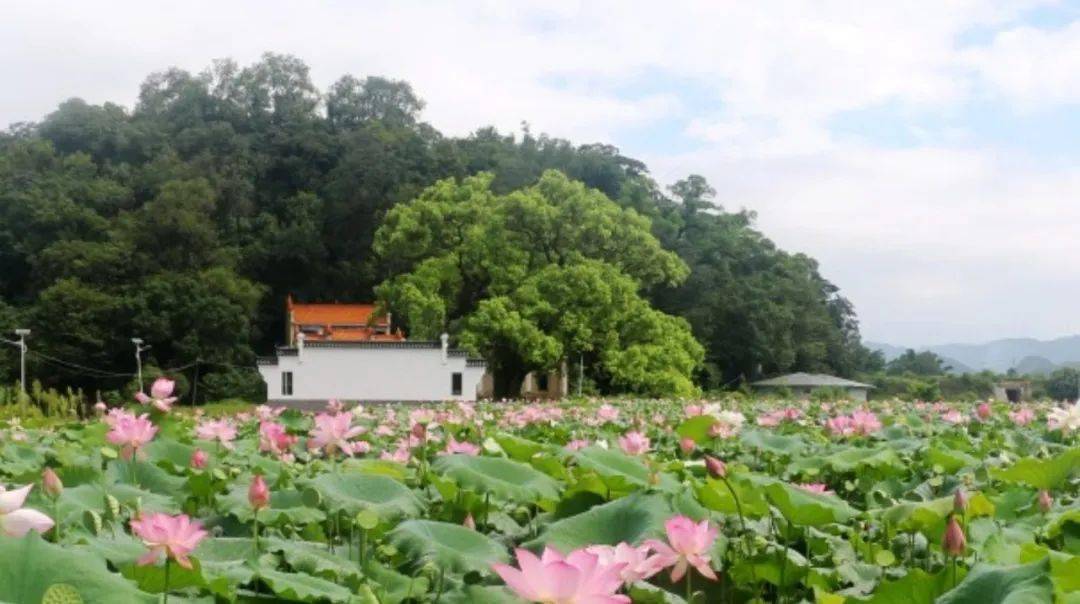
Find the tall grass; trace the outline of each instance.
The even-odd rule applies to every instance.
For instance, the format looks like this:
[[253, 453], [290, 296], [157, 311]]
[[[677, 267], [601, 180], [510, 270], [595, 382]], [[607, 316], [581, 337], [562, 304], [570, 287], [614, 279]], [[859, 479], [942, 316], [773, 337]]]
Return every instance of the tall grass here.
[[46, 389], [38, 381], [34, 381], [25, 395], [17, 385], [9, 386], [0, 386], [0, 419], [78, 418], [83, 405], [84, 397], [81, 390], [73, 390], [69, 387], [63, 391], [50, 388]]

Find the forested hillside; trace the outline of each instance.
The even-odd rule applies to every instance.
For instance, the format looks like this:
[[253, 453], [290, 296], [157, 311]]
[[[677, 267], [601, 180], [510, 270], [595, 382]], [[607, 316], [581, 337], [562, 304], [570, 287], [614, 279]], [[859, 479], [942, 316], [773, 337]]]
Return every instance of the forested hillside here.
[[[861, 347], [854, 309], [820, 273], [814, 259], [780, 250], [753, 227], [753, 212], [727, 212], [706, 180], [692, 175], [665, 190], [650, 177], [645, 165], [604, 144], [578, 145], [525, 131], [515, 136], [484, 127], [463, 138], [447, 137], [422, 120], [423, 100], [405, 81], [344, 76], [324, 92], [314, 87], [305, 64], [293, 57], [269, 54], [246, 68], [223, 60], [197, 75], [173, 68], [147, 77], [134, 108], [69, 100], [35, 124], [16, 124], [0, 134], [0, 329], [31, 327], [31, 375], [47, 384], [106, 390], [125, 387], [134, 361], [130, 337], [138, 335], [151, 344], [150, 365], [181, 370], [189, 383], [199, 370], [200, 399], [249, 394], [259, 388], [252, 361], [283, 339], [283, 303], [287, 292], [301, 300], [367, 300], [392, 291], [390, 279], [401, 274], [401, 246], [376, 246], [376, 234], [388, 212], [441, 180], [489, 173], [491, 194], [503, 195], [535, 186], [546, 170], [557, 170], [649, 220], [643, 223], [664, 249], [675, 253], [690, 270], [678, 279], [642, 277], [648, 270], [631, 273], [642, 296], [658, 310], [685, 318], [705, 353], [692, 375], [705, 389], [781, 370], [822, 370], [846, 374], [879, 360]], [[14, 348], [5, 345], [0, 357], [6, 382], [18, 377]], [[479, 328], [466, 337], [476, 350], [486, 350]], [[601, 390], [619, 391], [618, 379], [595, 380]]]

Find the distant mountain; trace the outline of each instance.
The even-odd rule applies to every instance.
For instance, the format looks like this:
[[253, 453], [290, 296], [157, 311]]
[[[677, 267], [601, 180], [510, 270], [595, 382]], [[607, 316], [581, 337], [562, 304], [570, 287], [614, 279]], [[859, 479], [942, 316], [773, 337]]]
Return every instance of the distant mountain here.
[[974, 373], [978, 371], [967, 365], [955, 359], [941, 355], [938, 355], [942, 358], [944, 366], [948, 369], [947, 373], [955, 374]]
[[[1080, 365], [1080, 334], [1046, 341], [1029, 338], [1002, 339], [980, 344], [951, 344], [923, 347], [916, 350], [929, 350], [946, 359], [946, 363], [953, 365], [954, 370], [964, 371], [961, 366], [971, 371], [991, 370], [997, 372], [1005, 372], [1014, 367], [1021, 373], [1048, 373], [1059, 367]], [[881, 350], [887, 361], [895, 358], [904, 352], [906, 348], [883, 343], [865, 342], [866, 346], [875, 350]]]
[[1017, 373], [1025, 375], [1047, 375], [1054, 371], [1058, 366], [1047, 358], [1039, 356], [1027, 356], [1020, 360], [1014, 367]]

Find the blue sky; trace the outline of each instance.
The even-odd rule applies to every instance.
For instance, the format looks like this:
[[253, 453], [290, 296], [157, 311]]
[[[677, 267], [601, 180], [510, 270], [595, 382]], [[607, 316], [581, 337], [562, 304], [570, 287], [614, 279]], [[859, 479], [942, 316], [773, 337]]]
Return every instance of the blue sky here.
[[11, 85], [0, 98], [0, 123], [38, 119], [68, 96], [133, 105], [142, 78], [169, 65], [198, 71], [220, 56], [250, 63], [266, 50], [296, 54], [310, 64], [314, 81], [324, 88], [343, 73], [407, 78], [428, 102], [424, 117], [445, 132], [462, 135], [489, 123], [511, 132], [526, 120], [532, 129], [582, 143], [607, 142], [648, 163], [654, 176], [665, 185], [694, 172], [708, 177], [724, 207], [756, 210], [759, 228], [784, 248], [818, 257], [822, 270], [856, 304], [866, 338], [907, 346], [1022, 336], [1047, 338], [1080, 332], [1080, 261], [1080, 10], [1080, 2], [1025, 0], [763, 2], [598, 0], [427, 3], [258, 1], [169, 3], [122, 0], [105, 5], [48, 1], [8, 4], [0, 29], [0, 77]]

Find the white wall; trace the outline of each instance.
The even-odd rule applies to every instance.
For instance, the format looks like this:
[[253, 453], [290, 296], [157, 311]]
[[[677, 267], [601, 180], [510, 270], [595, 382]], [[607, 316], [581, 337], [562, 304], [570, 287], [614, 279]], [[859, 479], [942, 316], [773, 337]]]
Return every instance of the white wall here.
[[[444, 361], [442, 349], [436, 348], [379, 347], [317, 347], [308, 342], [295, 356], [278, 356], [277, 365], [260, 364], [258, 368], [268, 386], [268, 400], [273, 401], [304, 400], [416, 401], [475, 400], [478, 386], [484, 371], [484, 367], [466, 367], [466, 357], [450, 355]], [[282, 373], [289, 371], [294, 375], [292, 396], [282, 394], [281, 385]], [[451, 375], [456, 372], [462, 373], [462, 394], [451, 395]]]

